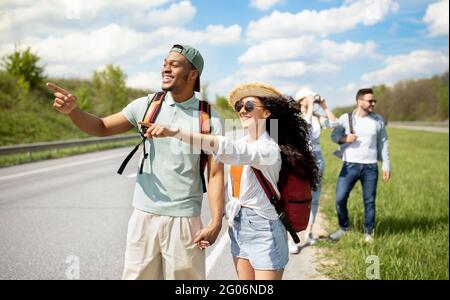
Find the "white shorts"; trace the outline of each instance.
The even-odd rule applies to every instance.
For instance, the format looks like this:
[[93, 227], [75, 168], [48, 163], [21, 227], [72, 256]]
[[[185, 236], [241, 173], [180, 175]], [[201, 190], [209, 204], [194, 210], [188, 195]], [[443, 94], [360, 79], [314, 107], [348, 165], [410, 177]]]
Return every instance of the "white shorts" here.
[[205, 254], [194, 242], [195, 235], [202, 227], [200, 216], [194, 217], [176, 217], [155, 215], [135, 209], [129, 221], [127, 239], [124, 270], [122, 279], [147, 279], [160, 280], [164, 279], [183, 280], [201, 280], [205, 279]]

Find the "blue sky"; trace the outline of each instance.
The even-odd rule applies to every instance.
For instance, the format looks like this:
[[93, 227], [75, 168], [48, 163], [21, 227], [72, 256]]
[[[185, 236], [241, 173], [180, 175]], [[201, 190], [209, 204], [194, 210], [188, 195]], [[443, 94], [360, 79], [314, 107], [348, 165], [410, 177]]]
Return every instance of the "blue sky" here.
[[207, 83], [210, 101], [217, 95], [226, 95], [234, 85], [248, 81], [262, 81], [272, 84], [286, 94], [294, 95], [300, 87], [309, 87], [323, 95], [331, 107], [352, 104], [356, 89], [382, 83], [392, 84], [400, 80], [423, 78], [446, 71], [449, 67], [448, 42], [449, 20], [449, 0], [325, 0], [311, 1], [289, 0], [181, 0], [133, 0], [112, 2], [107, 0], [32, 0], [0, 1], [0, 56], [11, 52], [17, 42], [22, 47], [31, 47], [42, 59], [49, 76], [89, 78], [94, 70], [100, 70], [107, 64], [120, 65], [127, 75], [127, 85], [150, 89], [160, 88], [160, 68], [164, 57], [172, 44], [179, 43], [191, 44], [199, 49], [205, 58], [205, 67], [201, 83]]

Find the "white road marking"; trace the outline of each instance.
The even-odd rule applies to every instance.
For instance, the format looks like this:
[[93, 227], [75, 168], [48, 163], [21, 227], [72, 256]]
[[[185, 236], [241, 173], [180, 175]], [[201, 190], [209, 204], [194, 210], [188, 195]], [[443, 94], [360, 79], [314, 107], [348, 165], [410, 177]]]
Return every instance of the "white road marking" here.
[[127, 178], [133, 178], [137, 177], [137, 173], [134, 173], [127, 175]]
[[88, 164], [100, 161], [107, 160], [119, 157], [122, 157], [126, 154], [120, 153], [122, 154], [117, 154], [104, 157], [86, 160], [81, 161], [77, 162], [69, 163], [61, 165], [39, 169], [31, 171], [24, 172], [0, 177], [0, 181], [5, 180], [12, 179], [29, 175], [33, 175], [45, 172], [53, 171], [65, 168]]
[[225, 246], [229, 240], [228, 232], [224, 231], [219, 241], [210, 254], [207, 256], [206, 261], [206, 278], [208, 278], [212, 269], [213, 269], [219, 257], [223, 253]]

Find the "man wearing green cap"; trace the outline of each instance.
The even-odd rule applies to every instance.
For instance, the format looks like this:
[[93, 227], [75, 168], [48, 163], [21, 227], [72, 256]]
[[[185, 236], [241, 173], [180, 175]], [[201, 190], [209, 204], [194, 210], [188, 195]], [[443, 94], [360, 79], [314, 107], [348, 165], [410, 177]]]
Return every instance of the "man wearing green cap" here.
[[[138, 173], [133, 200], [134, 210], [128, 225], [127, 241], [123, 279], [205, 279], [205, 248], [214, 243], [221, 229], [224, 201], [224, 184], [223, 165], [208, 158], [208, 199], [211, 215], [210, 223], [202, 229], [200, 216], [203, 194], [200, 170], [200, 153], [193, 152], [189, 146], [173, 139], [146, 139], [145, 144], [150, 153], [143, 163], [142, 174]], [[199, 50], [187, 45], [174, 45], [166, 56], [162, 69], [162, 90], [166, 92], [157, 117], [158, 123], [181, 126], [199, 133], [199, 101], [196, 97], [194, 91], [200, 91], [200, 76], [203, 70], [204, 62]], [[54, 106], [56, 110], [69, 116], [75, 125], [88, 134], [96, 136], [105, 136], [123, 133], [135, 127], [139, 128], [139, 123], [146, 113], [148, 105], [154, 94], [134, 100], [125, 107], [121, 112], [102, 118], [81, 111], [77, 106], [76, 97], [65, 90], [49, 82], [47, 86], [55, 91]], [[212, 110], [210, 120], [211, 134], [222, 135], [222, 122], [216, 112]]]

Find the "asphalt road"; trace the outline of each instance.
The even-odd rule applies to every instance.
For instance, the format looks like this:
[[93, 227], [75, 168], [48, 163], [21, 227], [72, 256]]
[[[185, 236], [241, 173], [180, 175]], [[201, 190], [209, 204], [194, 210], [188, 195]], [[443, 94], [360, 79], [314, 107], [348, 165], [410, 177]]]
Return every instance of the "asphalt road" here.
[[[135, 181], [135, 170], [138, 154], [130, 163], [123, 175], [119, 176], [116, 171], [129, 148], [93, 153], [0, 169], [0, 279], [72, 279], [76, 277], [83, 279], [120, 279], [122, 271], [126, 237], [127, 223], [132, 210], [131, 204]], [[219, 237], [217, 245], [207, 250], [208, 278], [215, 279], [234, 279], [234, 270], [230, 265], [229, 244], [226, 238]], [[210, 217], [207, 201], [203, 201], [202, 220], [206, 225]], [[220, 273], [211, 265], [220, 267]]]

